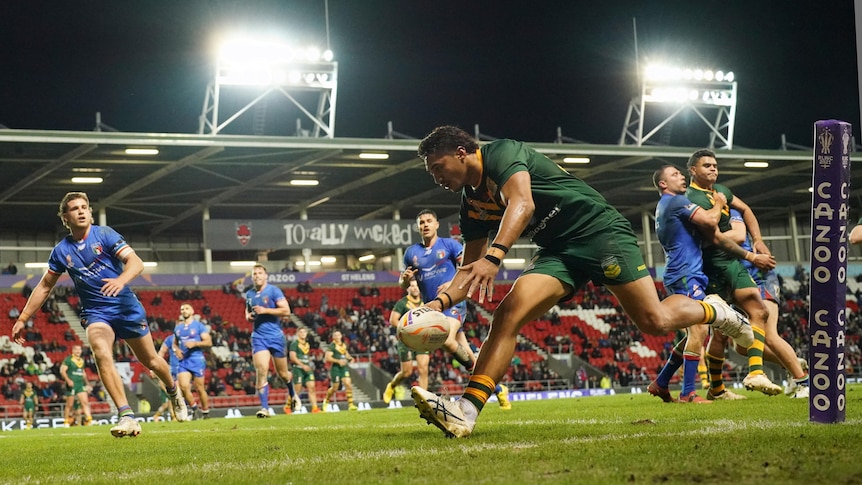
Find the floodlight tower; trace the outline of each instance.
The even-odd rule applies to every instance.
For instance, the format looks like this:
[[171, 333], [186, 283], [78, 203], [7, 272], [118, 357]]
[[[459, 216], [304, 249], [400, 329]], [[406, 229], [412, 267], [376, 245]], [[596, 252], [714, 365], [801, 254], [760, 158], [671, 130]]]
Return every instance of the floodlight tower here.
[[[733, 141], [737, 93], [737, 83], [732, 72], [715, 71], [707, 69], [694, 69], [673, 67], [661, 65], [648, 65], [642, 76], [641, 91], [639, 96], [631, 100], [619, 144], [641, 146], [678, 115], [687, 110], [693, 111], [709, 128], [709, 148], [718, 149], [732, 149]], [[658, 111], [664, 118], [652, 116], [648, 122], [646, 118], [647, 107], [666, 108]], [[715, 115], [710, 119], [706, 114]]]
[[[333, 62], [333, 54], [330, 49], [321, 53], [316, 47], [299, 48], [279, 43], [242, 40], [234, 40], [224, 44], [220, 50], [216, 65], [215, 78], [208, 85], [199, 126], [199, 134], [218, 134], [228, 125], [264, 99], [271, 93], [280, 93], [297, 107], [312, 122], [313, 127], [308, 134], [314, 137], [334, 138], [337, 85], [337, 62]], [[245, 96], [253, 98], [244, 106], [222, 121], [219, 116], [220, 98], [224, 91], [232, 91], [233, 96]], [[317, 94], [316, 103], [303, 103], [307, 93]], [[250, 91], [249, 87], [258, 87], [258, 91]]]

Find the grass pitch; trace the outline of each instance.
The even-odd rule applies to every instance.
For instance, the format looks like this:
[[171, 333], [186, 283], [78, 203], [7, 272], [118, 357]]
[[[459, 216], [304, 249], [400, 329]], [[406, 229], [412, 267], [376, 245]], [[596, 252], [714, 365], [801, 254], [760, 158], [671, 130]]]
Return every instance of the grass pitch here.
[[808, 422], [808, 402], [741, 391], [749, 400], [708, 404], [665, 404], [647, 394], [516, 402], [512, 411], [501, 411], [494, 402], [488, 405], [470, 439], [448, 439], [435, 427], [425, 425], [414, 408], [280, 416], [267, 419], [250, 417], [177, 423], [146, 423], [140, 437], [116, 439], [110, 435], [108, 426], [17, 431], [0, 434], [0, 483], [171, 483], [279, 484], [442, 483], [487, 484], [586, 483], [862, 483], [862, 386], [847, 388], [846, 422], [838, 424], [816, 424]]

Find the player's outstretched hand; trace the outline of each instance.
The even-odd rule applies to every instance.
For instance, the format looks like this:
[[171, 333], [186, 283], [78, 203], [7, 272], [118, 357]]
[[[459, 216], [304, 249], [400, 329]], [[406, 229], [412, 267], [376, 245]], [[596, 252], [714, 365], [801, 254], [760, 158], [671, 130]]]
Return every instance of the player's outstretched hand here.
[[458, 271], [463, 271], [467, 273], [467, 277], [460, 282], [459, 289], [468, 288], [466, 295], [469, 298], [473, 298], [473, 294], [478, 291], [478, 298], [474, 299], [482, 304], [486, 298], [491, 302], [494, 281], [499, 270], [498, 266], [484, 258], [481, 258], [467, 265], [460, 267]]
[[15, 323], [12, 328], [12, 337], [11, 335], [12, 340], [21, 345], [25, 343], [24, 333], [23, 331], [25, 326], [25, 322], [19, 318]]

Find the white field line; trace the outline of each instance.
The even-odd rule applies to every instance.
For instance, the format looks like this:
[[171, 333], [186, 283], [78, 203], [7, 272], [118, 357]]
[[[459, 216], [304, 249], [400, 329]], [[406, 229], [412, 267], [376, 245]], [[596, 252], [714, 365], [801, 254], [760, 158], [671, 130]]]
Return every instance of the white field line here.
[[[289, 457], [238, 462], [222, 462], [192, 463], [180, 466], [131, 470], [124, 472], [103, 472], [97, 476], [102, 480], [108, 479], [117, 482], [125, 480], [144, 480], [154, 477], [199, 472], [202, 466], [210, 475], [248, 471], [285, 472], [309, 466], [329, 466], [333, 463], [348, 467], [352, 464], [383, 458], [427, 458], [429, 453], [441, 454], [442, 449], [431, 448], [360, 451], [341, 450], [317, 456], [293, 458]], [[555, 440], [503, 442], [497, 443], [472, 443], [458, 439], [451, 441], [452, 449], [465, 455], [485, 451], [540, 448], [551, 446], [627, 440], [634, 438], [655, 438], [655, 433], [640, 432], [564, 438]], [[743, 431], [768, 430], [774, 428], [790, 426], [802, 427], [812, 424], [807, 422], [792, 423], [761, 420], [750, 422], [738, 422], [728, 419], [718, 419], [705, 422], [700, 428], [672, 433], [662, 433], [662, 439], [691, 436], [718, 435]], [[577, 419], [551, 420], [512, 420], [501, 424], [506, 426], [541, 427], [558, 425], [584, 425], [621, 424], [622, 420]], [[23, 477], [21, 483], [61, 483], [93, 480], [94, 474], [55, 474]], [[349, 429], [353, 431], [364, 428], [415, 428], [410, 423], [364, 425], [354, 423], [343, 425], [306, 426], [298, 429], [324, 431]], [[193, 432], [206, 433], [206, 430], [183, 430], [179, 427], [169, 430], [159, 430], [158, 433], [184, 433]], [[846, 425], [861, 425], [862, 420], [852, 420], [842, 423]], [[261, 428], [253, 428], [249, 432], [259, 432]], [[74, 439], [82, 434], [67, 435]], [[663, 419], [662, 424], [673, 422]], [[681, 424], [691, 422], [680, 420]]]

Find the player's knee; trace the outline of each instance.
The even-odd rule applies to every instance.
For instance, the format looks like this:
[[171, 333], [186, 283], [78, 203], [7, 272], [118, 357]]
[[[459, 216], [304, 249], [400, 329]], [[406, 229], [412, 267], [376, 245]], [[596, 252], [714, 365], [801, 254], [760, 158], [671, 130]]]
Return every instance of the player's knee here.
[[664, 335], [670, 331], [669, 325], [660, 318], [656, 316], [648, 316], [635, 321], [636, 324], [640, 331], [646, 334], [654, 336], [660, 336]]

